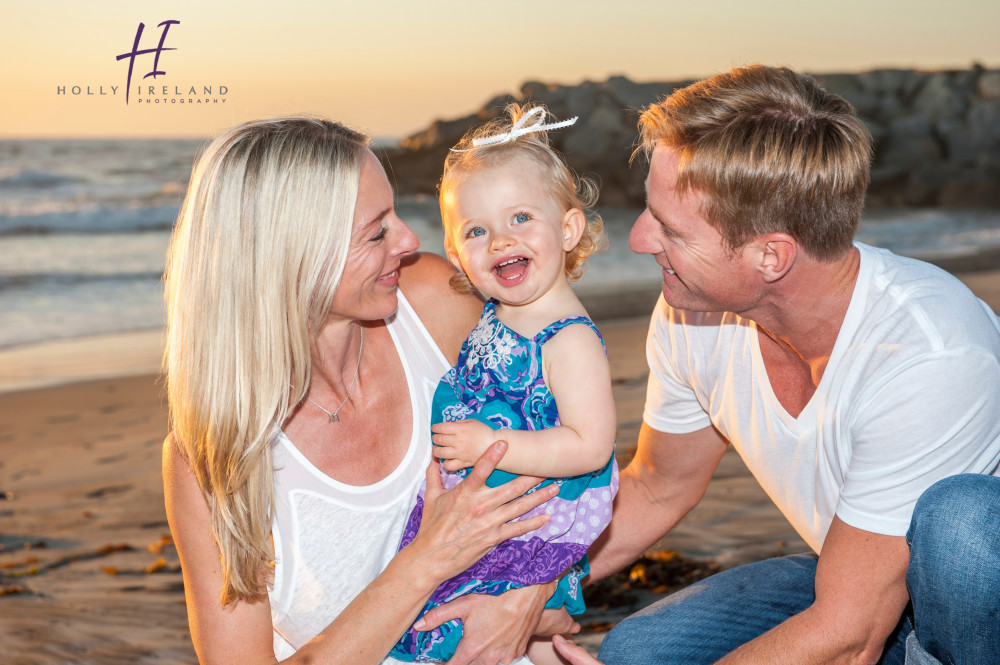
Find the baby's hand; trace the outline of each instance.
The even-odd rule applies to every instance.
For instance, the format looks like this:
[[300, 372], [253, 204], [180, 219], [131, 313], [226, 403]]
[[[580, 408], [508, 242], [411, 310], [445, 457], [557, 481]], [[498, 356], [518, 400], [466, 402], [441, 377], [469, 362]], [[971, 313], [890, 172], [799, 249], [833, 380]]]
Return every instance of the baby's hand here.
[[495, 430], [480, 421], [470, 419], [453, 422], [442, 422], [432, 426], [434, 449], [433, 454], [443, 460], [442, 465], [444, 469], [450, 472], [473, 466], [486, 450], [497, 439]]

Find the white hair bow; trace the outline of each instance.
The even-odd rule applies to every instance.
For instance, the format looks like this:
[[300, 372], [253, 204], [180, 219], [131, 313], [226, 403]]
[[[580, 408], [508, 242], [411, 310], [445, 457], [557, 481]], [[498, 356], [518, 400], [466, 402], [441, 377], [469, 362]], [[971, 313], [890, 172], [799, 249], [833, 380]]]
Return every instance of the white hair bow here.
[[472, 143], [472, 148], [466, 149], [458, 149], [452, 148], [451, 151], [458, 152], [467, 152], [479, 147], [500, 144], [515, 141], [518, 137], [531, 133], [556, 129], [573, 125], [578, 120], [578, 116], [564, 121], [549, 123], [543, 123], [547, 111], [541, 107], [534, 107], [513, 124], [509, 131], [496, 135], [474, 139]]

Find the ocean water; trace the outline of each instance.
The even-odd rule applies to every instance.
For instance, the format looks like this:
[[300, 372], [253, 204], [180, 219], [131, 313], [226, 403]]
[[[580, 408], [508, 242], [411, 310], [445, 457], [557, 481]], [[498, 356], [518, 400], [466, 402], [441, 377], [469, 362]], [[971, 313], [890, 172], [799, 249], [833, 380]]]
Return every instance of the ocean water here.
[[[25, 140], [0, 142], [0, 348], [89, 335], [159, 328], [163, 323], [161, 278], [168, 239], [201, 140]], [[863, 221], [858, 240], [909, 255], [928, 256], [960, 255], [1000, 247], [1000, 211], [882, 210]], [[660, 276], [647, 257], [637, 257], [627, 249], [628, 230], [638, 210], [602, 209], [610, 241], [610, 250], [591, 259], [589, 270], [578, 289], [634, 289], [655, 284]], [[443, 235], [434, 199], [426, 197], [400, 199], [397, 209], [421, 239], [423, 249], [441, 253]]]

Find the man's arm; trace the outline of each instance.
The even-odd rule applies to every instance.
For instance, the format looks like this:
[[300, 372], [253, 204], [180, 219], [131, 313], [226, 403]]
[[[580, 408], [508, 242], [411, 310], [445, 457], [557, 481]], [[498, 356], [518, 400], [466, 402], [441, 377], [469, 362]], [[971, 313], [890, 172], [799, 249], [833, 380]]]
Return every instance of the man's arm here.
[[880, 535], [854, 528], [835, 518], [825, 540], [818, 564], [815, 586], [816, 598], [812, 606], [726, 656], [716, 665], [773, 664], [786, 663], [800, 665], [824, 663], [864, 664], [877, 662], [881, 656], [887, 639], [897, 624], [909, 600], [905, 579], [909, 558], [909, 549], [903, 537]]
[[592, 580], [612, 574], [634, 560], [679, 522], [701, 499], [728, 445], [727, 441], [712, 426], [686, 434], [673, 434], [657, 431], [644, 422], [641, 428], [635, 457], [621, 473], [619, 490], [615, 501], [611, 524], [589, 551]]

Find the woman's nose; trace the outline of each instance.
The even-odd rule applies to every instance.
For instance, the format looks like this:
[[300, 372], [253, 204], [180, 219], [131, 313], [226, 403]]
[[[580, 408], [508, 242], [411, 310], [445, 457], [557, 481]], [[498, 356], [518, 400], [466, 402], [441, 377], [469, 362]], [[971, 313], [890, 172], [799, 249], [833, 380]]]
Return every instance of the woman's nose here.
[[396, 255], [406, 255], [414, 253], [419, 247], [420, 243], [418, 238], [405, 222], [399, 220], [399, 235], [395, 248]]

